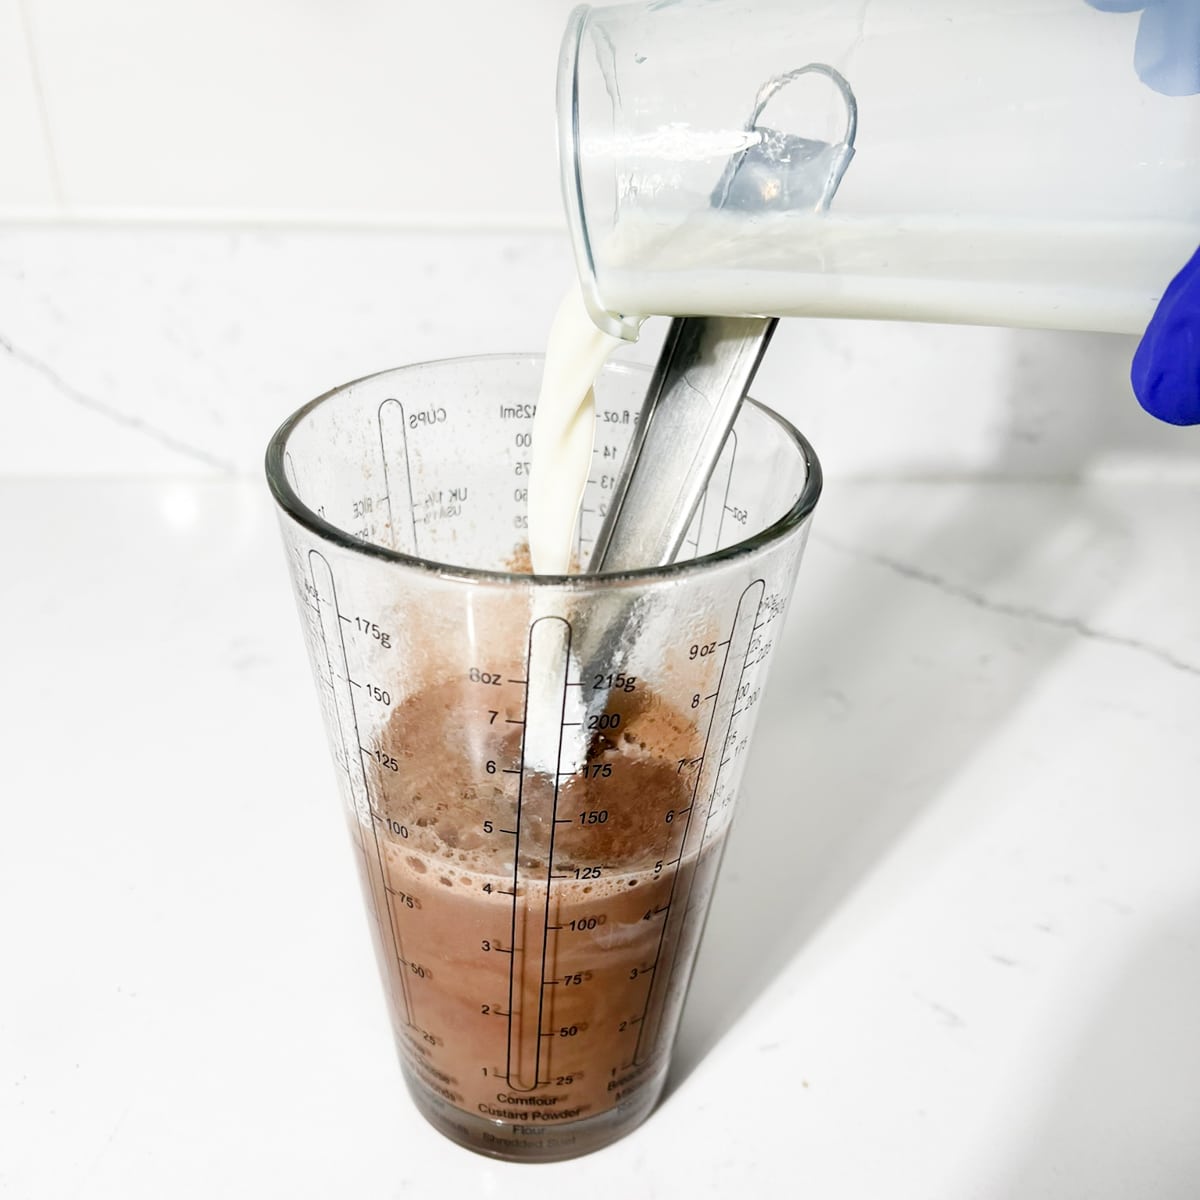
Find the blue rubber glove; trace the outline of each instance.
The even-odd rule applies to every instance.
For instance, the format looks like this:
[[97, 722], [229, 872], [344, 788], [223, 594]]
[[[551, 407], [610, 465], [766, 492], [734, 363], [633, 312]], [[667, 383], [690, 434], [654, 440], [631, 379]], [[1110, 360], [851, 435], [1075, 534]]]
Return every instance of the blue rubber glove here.
[[1200, 253], [1200, 248], [1167, 287], [1134, 355], [1131, 371], [1133, 389], [1142, 407], [1153, 416], [1176, 425], [1200, 424]]
[[1086, 0], [1090, 6], [1101, 11], [1123, 13], [1141, 11], [1135, 45], [1134, 66], [1138, 77], [1155, 91], [1168, 96], [1184, 96], [1200, 92], [1200, 0]]
[[[1176, 425], [1200, 424], [1200, 253], [1199, 249], [1166, 289], [1133, 358], [1131, 373], [1132, 386], [1142, 407], [1153, 416]], [[1141, 81], [1164, 96], [1181, 97], [1200, 93], [1200, 0], [1085, 0], [1093, 9], [1115, 13], [1141, 12], [1134, 51], [1134, 68]]]

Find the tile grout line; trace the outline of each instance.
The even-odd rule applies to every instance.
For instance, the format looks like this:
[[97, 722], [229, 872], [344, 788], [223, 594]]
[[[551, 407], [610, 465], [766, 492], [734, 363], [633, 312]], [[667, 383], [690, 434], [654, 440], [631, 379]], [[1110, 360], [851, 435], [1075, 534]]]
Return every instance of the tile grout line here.
[[42, 134], [52, 193], [56, 207], [61, 211], [65, 208], [65, 198], [55, 141], [53, 135], [43, 81], [40, 60], [34, 44], [33, 27], [28, 8], [29, 0], [15, 0], [21, 23]]

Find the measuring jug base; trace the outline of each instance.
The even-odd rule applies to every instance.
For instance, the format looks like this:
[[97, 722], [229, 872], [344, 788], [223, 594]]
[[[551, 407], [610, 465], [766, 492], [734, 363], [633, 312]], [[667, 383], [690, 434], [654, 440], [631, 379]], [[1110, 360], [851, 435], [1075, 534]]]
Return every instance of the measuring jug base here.
[[406, 1086], [419, 1111], [434, 1128], [462, 1147], [490, 1157], [513, 1162], [546, 1163], [571, 1159], [593, 1152], [621, 1139], [644, 1121], [657, 1103], [665, 1081], [668, 1063], [664, 1065], [630, 1097], [605, 1113], [556, 1126], [508, 1122], [471, 1114], [430, 1092], [404, 1072]]

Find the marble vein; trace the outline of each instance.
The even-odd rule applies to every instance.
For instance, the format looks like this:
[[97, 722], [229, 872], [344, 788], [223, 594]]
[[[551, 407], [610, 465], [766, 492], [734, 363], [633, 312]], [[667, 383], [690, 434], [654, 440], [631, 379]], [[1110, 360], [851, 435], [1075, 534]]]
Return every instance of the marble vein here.
[[215, 468], [224, 474], [235, 474], [235, 467], [231, 462], [220, 458], [199, 447], [186, 442], [140, 418], [124, 412], [105, 402], [83, 392], [66, 381], [49, 365], [15, 345], [0, 332], [0, 349], [14, 360], [42, 376], [63, 396], [74, 404], [92, 411], [117, 424], [149, 438], [171, 450]]
[[41, 59], [36, 47], [31, 17], [28, 8], [28, 0], [17, 0], [17, 10], [29, 63], [39, 123], [42, 134], [47, 167], [51, 188], [55, 203], [61, 208], [64, 202], [64, 193], [57, 146], [50, 117], [46, 96]]
[[924, 569], [873, 550], [857, 547], [814, 531], [812, 541], [855, 559], [881, 567], [911, 581], [927, 585], [982, 610], [1030, 622], [1067, 630], [1081, 637], [1145, 654], [1173, 669], [1195, 676], [1200, 676], [1200, 665], [1183, 658], [1167, 648], [1141, 639], [1095, 627], [1076, 617], [1059, 615], [1034, 607], [994, 599], [977, 590]]

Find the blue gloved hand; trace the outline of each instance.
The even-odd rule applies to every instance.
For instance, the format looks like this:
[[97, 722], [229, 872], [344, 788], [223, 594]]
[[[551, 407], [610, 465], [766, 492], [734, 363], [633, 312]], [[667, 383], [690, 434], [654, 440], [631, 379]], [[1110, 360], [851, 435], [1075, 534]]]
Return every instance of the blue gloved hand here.
[[1142, 407], [1153, 416], [1176, 425], [1200, 424], [1200, 252], [1199, 248], [1166, 289], [1134, 355], [1131, 371], [1133, 389]]
[[[1199, 249], [1166, 289], [1138, 347], [1132, 363], [1131, 382], [1142, 408], [1160, 419], [1178, 425], [1200, 424], [1200, 253]], [[1111, 13], [1141, 12], [1135, 46], [1134, 67], [1141, 81], [1164, 96], [1181, 97], [1200, 93], [1200, 0], [1085, 0], [1092, 8]]]

